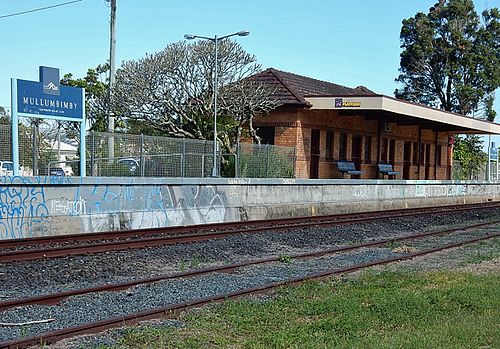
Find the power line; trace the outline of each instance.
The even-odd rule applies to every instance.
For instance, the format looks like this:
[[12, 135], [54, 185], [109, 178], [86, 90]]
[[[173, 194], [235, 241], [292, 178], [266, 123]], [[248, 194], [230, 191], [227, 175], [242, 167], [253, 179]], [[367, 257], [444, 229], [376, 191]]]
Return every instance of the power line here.
[[72, 0], [74, 1], [70, 1], [54, 5], [38, 8], [21, 12], [14, 13], [0, 16], [0, 19], [14, 16], [21, 15], [34, 12], [45, 10], [70, 4], [83, 1], [84, 0]]

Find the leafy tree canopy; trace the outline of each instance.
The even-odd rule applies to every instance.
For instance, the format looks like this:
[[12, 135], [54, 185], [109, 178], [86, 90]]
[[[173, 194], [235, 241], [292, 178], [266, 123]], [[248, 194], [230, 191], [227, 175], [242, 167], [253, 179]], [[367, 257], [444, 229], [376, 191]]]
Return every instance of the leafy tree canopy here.
[[10, 118], [8, 114], [7, 113], [6, 109], [4, 107], [0, 106], [0, 124], [9, 124], [10, 122]]
[[472, 0], [440, 0], [426, 13], [417, 13], [414, 17], [403, 20], [400, 36], [402, 48], [400, 66], [400, 74], [396, 80], [403, 86], [395, 91], [396, 97], [424, 104], [465, 115], [479, 115], [493, 122], [496, 114], [493, 108], [494, 92], [500, 85], [500, 13], [497, 7], [483, 11], [481, 18], [477, 13]]
[[[90, 130], [103, 132], [107, 131], [108, 99], [108, 79], [104, 76], [109, 70], [109, 64], [103, 64], [96, 67], [88, 69], [87, 74], [84, 78], [79, 78], [75, 79], [71, 73], [65, 74], [60, 84], [75, 87], [85, 88], [86, 108], [86, 119], [90, 126]], [[76, 127], [75, 123], [65, 123], [65, 128], [70, 129]]]
[[461, 135], [455, 137], [454, 154], [454, 159], [460, 162], [460, 168], [456, 174], [457, 179], [467, 180], [472, 179], [480, 172], [487, 160], [487, 154], [482, 151], [482, 142], [479, 135]]

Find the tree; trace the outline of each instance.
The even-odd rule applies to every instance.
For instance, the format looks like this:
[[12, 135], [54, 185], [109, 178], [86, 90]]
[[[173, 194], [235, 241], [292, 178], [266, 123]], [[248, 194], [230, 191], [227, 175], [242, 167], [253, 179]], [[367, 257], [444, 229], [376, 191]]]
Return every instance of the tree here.
[[0, 107], [0, 124], [10, 124], [10, 117], [7, 112], [5, 108], [1, 106]]
[[400, 36], [402, 49], [399, 73], [396, 81], [402, 84], [402, 88], [395, 90], [396, 97], [424, 104], [460, 114], [477, 116], [479, 112], [483, 118], [493, 121], [496, 114], [493, 110], [494, 91], [500, 86], [500, 13], [497, 8], [483, 11], [481, 20], [475, 10], [472, 0], [441, 0], [429, 9], [429, 14], [417, 13], [414, 17], [403, 20]]
[[[103, 132], [107, 131], [108, 101], [108, 83], [107, 79], [102, 77], [109, 69], [109, 64], [104, 64], [87, 70], [87, 75], [83, 78], [74, 79], [71, 73], [65, 74], [60, 84], [75, 87], [85, 88], [86, 110], [86, 119], [90, 126], [90, 130]], [[62, 123], [66, 129], [73, 130], [78, 126], [76, 122]]]
[[198, 41], [193, 43], [179, 42], [168, 45], [163, 51], [149, 55], [136, 61], [125, 61], [117, 72], [113, 99], [115, 106], [127, 120], [128, 127], [149, 130], [148, 134], [161, 134], [170, 136], [203, 139], [213, 139], [213, 99], [214, 89], [218, 88], [218, 137], [222, 142], [223, 146], [227, 151], [240, 138], [244, 125], [250, 127], [250, 133], [255, 133], [252, 127], [252, 120], [255, 115], [265, 113], [278, 105], [270, 98], [271, 92], [247, 77], [261, 70], [254, 56], [244, 51], [240, 45], [233, 41], [227, 39], [218, 42], [218, 55], [217, 68], [219, 86], [214, 87], [214, 43], [209, 41]]
[[455, 137], [454, 154], [454, 159], [460, 162], [460, 168], [454, 175], [459, 179], [474, 179], [476, 175], [480, 172], [487, 160], [487, 154], [482, 151], [482, 141], [478, 135], [466, 135], [464, 136], [459, 136]]

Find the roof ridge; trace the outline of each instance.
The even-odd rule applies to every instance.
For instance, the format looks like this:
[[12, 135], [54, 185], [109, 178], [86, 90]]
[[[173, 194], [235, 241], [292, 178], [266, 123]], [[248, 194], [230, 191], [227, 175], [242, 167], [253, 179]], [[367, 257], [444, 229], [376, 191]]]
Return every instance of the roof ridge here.
[[281, 71], [273, 68], [269, 68], [277, 72], [279, 72], [292, 75], [298, 77], [310, 80], [312, 80], [330, 85], [332, 85], [336, 86], [353, 90], [358, 88], [355, 88], [338, 84], [334, 83], [329, 81], [323, 80], [318, 79], [307, 76], [294, 73], [285, 71]]
[[268, 68], [268, 69], [279, 82], [299, 101], [307, 105], [308, 106], [312, 106], [312, 104], [300, 96], [294, 89], [284, 82], [282, 78], [280, 77], [278, 72], [282, 72], [278, 70], [273, 68]]

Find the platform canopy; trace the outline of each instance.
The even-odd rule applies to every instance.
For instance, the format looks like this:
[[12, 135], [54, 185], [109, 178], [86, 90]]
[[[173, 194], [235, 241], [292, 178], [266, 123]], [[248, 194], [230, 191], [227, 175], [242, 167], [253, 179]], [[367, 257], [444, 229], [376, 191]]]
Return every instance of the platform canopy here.
[[269, 68], [251, 77], [251, 79], [264, 85], [272, 91], [272, 97], [281, 106], [300, 108], [314, 110], [337, 110], [340, 115], [349, 115], [362, 116], [369, 120], [378, 120], [385, 123], [395, 123], [399, 125], [418, 126], [423, 129], [430, 129], [441, 132], [452, 133], [491, 134], [500, 134], [500, 124], [444, 111], [419, 104], [408, 102], [376, 93], [365, 86], [360, 86], [353, 88], [340, 85], [333, 83], [278, 70], [273, 68]]
[[443, 132], [456, 133], [485, 134], [500, 134], [500, 124], [462, 115], [444, 111], [418, 104], [405, 101], [382, 95], [360, 96], [348, 95], [350, 96], [304, 96], [304, 98], [310, 105], [310, 109], [323, 110], [337, 110], [340, 115], [359, 115], [371, 120], [379, 120], [383, 122], [395, 123], [399, 125], [418, 126], [425, 129], [430, 129]]

